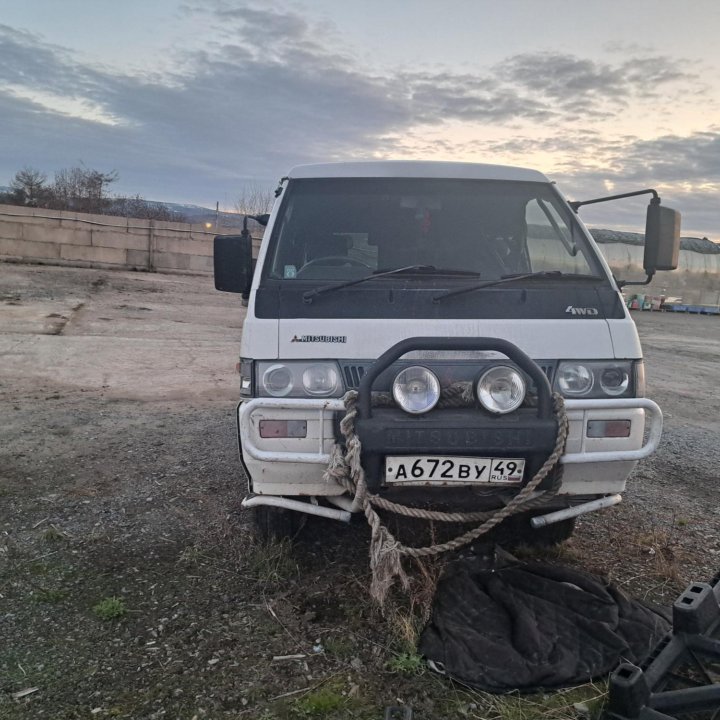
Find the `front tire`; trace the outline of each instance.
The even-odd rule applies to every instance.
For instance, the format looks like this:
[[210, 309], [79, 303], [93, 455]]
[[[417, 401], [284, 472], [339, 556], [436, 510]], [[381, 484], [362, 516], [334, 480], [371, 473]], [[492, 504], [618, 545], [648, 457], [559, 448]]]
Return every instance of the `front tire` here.
[[261, 505], [251, 508], [253, 532], [257, 540], [264, 543], [295, 539], [300, 532], [305, 523], [305, 515], [294, 511], [270, 506]]
[[525, 513], [511, 518], [506, 527], [501, 528], [501, 532], [508, 537], [510, 545], [521, 545], [539, 547], [552, 547], [558, 545], [570, 538], [574, 531], [577, 518], [571, 518], [536, 529], [531, 526], [530, 520], [535, 514]]

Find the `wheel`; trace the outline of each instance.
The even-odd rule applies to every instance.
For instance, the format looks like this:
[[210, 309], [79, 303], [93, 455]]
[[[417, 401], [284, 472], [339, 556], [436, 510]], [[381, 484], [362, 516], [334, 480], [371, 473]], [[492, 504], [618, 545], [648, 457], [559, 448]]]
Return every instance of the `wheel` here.
[[576, 518], [571, 518], [536, 529], [530, 525], [530, 520], [536, 513], [524, 513], [511, 518], [500, 526], [500, 532], [503, 540], [511, 546], [516, 545], [526, 545], [540, 547], [551, 547], [559, 544], [570, 538], [574, 531]]
[[269, 542], [287, 540], [294, 540], [305, 524], [305, 515], [291, 510], [268, 506], [257, 506], [251, 509], [253, 529], [256, 539], [262, 542]]

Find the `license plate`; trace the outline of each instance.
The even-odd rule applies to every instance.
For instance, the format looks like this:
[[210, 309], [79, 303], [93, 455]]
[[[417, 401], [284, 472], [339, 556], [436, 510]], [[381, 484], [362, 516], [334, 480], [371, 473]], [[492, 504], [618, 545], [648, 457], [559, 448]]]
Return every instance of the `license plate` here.
[[516, 458], [489, 458], [448, 456], [397, 456], [385, 458], [385, 479], [387, 483], [398, 484], [487, 484], [516, 484], [522, 481], [525, 460]]

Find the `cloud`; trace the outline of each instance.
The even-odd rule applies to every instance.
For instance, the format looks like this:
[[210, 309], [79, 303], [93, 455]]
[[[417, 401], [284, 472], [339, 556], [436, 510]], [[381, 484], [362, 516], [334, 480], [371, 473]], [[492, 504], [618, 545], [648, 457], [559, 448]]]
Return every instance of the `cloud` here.
[[[651, 140], [629, 139], [608, 149], [602, 167], [590, 168], [576, 167], [567, 169], [554, 176], [574, 199], [580, 199], [653, 187], [660, 193], [663, 203], [680, 210], [683, 216], [683, 234], [709, 235], [713, 239], [720, 240], [720, 125], [686, 136], [669, 135]], [[645, 220], [642, 214], [647, 199], [613, 202], [613, 211], [619, 222], [638, 230]], [[608, 213], [597, 207], [582, 208], [581, 212], [590, 222], [607, 224]], [[610, 192], [604, 191], [607, 182], [614, 189]]]
[[[686, 139], [668, 136], [651, 142], [599, 133], [598, 128], [628, 107], [652, 102], [653, 93], [700, 87], [688, 64], [635, 50], [606, 64], [562, 53], [524, 53], [475, 72], [413, 71], [366, 67], [332, 26], [317, 24], [299, 13], [256, 7], [241, 7], [221, 1], [184, 10], [212, 25], [211, 42], [199, 49], [176, 48], [164, 54], [163, 70], [125, 72], [88, 62], [34, 34], [0, 24], [0, 115], [6, 135], [14, 140], [0, 158], [0, 184], [22, 166], [30, 164], [47, 172], [83, 162], [104, 171], [118, 169], [123, 190], [159, 199], [205, 201], [224, 197], [250, 179], [271, 183], [295, 164], [357, 157], [424, 156], [453, 158], [468, 153], [520, 158], [541, 152], [555, 157], [561, 175], [584, 186], [622, 173], [638, 183], [650, 173], [670, 185], [695, 176], [699, 184], [718, 177], [713, 158], [719, 156], [715, 129]], [[442, 131], [451, 124], [461, 124], [476, 139], [459, 141]], [[594, 165], [582, 168], [577, 158], [590, 155]], [[497, 128], [514, 128], [501, 139]]]
[[[710, 126], [707, 130], [686, 135], [667, 135], [648, 140], [630, 136], [605, 137], [598, 129], [562, 130], [543, 136], [518, 135], [506, 141], [476, 140], [460, 145], [459, 152], [488, 157], [502, 156], [519, 165], [527, 165], [526, 159], [535, 153], [552, 159], [553, 165], [544, 167], [539, 166], [568, 198], [579, 200], [653, 187], [657, 189], [664, 203], [681, 211], [683, 215], [683, 233], [709, 236], [720, 241], [720, 126]], [[606, 227], [616, 225], [619, 229], [642, 230], [648, 197], [641, 197], [581, 208], [581, 216], [590, 224]]]
[[697, 75], [681, 69], [678, 62], [662, 56], [635, 56], [614, 65], [602, 63], [557, 52], [537, 52], [521, 54], [511, 57], [496, 67], [497, 74], [507, 82], [522, 89], [530, 95], [566, 110], [582, 115], [593, 115], [600, 110], [613, 115], [623, 110], [632, 101], [642, 98], [656, 97], [657, 91], [679, 83], [696, 83], [699, 79]]

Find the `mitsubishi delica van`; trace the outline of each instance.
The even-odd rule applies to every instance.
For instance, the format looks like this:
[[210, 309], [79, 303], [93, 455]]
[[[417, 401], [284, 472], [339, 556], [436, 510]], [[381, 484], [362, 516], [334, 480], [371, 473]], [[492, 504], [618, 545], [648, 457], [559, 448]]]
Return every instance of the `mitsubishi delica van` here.
[[[678, 259], [680, 214], [663, 206], [653, 189], [570, 204], [544, 175], [532, 170], [485, 164], [397, 161], [296, 166], [281, 182], [271, 215], [254, 218], [267, 226], [255, 262], [249, 233], [215, 238], [215, 280], [217, 289], [243, 294], [248, 307], [240, 347], [240, 401], [237, 412], [241, 461], [250, 489], [242, 504], [253, 509], [272, 527], [300, 512], [347, 521], [362, 508], [353, 496], [325, 473], [334, 444], [344, 443], [339, 424], [346, 411], [344, 398], [350, 390], [358, 391], [355, 429], [362, 444], [362, 465], [370, 492], [403, 504], [432, 509], [490, 509], [502, 507], [532, 478], [552, 450], [558, 433], [551, 394], [564, 396], [570, 430], [561, 460], [562, 483], [551, 502], [524, 519], [528, 528], [563, 527], [567, 535], [576, 516], [618, 503], [634, 465], [656, 449], [663, 428], [660, 408], [644, 396], [644, 367], [638, 335], [619, 290], [628, 281], [616, 280], [577, 213], [582, 204], [648, 193], [645, 257], [646, 284], [657, 270], [675, 269]], [[559, 465], [540, 487], [552, 482]]]

